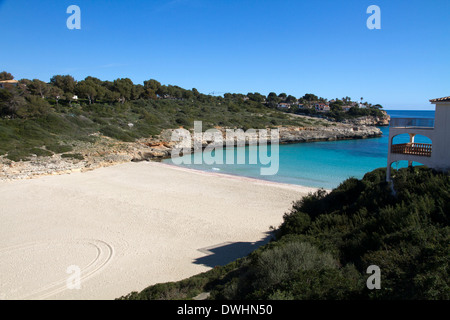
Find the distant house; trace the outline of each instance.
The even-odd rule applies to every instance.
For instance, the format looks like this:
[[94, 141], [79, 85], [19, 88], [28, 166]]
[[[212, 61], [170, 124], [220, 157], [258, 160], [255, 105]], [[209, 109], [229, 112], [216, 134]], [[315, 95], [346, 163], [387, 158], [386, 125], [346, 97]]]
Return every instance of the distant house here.
[[330, 109], [329, 105], [328, 105], [324, 103], [315, 103], [314, 106], [315, 110], [319, 112], [325, 112], [330, 111]]
[[71, 98], [74, 100], [78, 100], [78, 96], [76, 95], [75, 95]]
[[286, 103], [282, 102], [284, 103], [280, 103], [276, 106], [279, 108], [291, 109], [289, 108], [291, 108], [291, 104], [290, 103]]
[[297, 104], [298, 108], [303, 109], [305, 106], [302, 104], [298, 104], [298, 106]]
[[18, 85], [18, 81], [16, 80], [4, 80], [0, 81], [0, 89], [3, 89], [8, 87], [9, 85], [9, 87], [14, 86], [14, 87]]
[[353, 107], [349, 105], [345, 105], [347, 106], [343, 106], [342, 108], [344, 112], [347, 112]]

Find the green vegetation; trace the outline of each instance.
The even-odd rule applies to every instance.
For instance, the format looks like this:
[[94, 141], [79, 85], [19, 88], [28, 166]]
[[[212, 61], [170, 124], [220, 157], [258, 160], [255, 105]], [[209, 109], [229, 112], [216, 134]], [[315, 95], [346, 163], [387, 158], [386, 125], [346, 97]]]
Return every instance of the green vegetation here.
[[[163, 129], [182, 127], [192, 128], [194, 120], [202, 120], [204, 129], [218, 126], [243, 129], [272, 127], [279, 125], [308, 126], [317, 124], [302, 118], [294, 118], [278, 110], [269, 108], [263, 102], [266, 98], [259, 94], [249, 94], [250, 100], [240, 94], [227, 94], [223, 97], [200, 94], [197, 89], [187, 90], [176, 86], [162, 85], [157, 81], [152, 79], [136, 85], [129, 79], [118, 79], [112, 82], [90, 77], [78, 82], [69, 75], [55, 75], [48, 83], [35, 79], [21, 79], [17, 85], [7, 84], [5, 89], [0, 89], [0, 154], [13, 161], [27, 160], [33, 155], [49, 155], [70, 152], [77, 141], [95, 142], [97, 133], [122, 141], [131, 142], [137, 139], [150, 137], [160, 134]], [[0, 79], [10, 80], [14, 77], [6, 72], [1, 72]]]
[[[290, 212], [285, 214], [283, 223], [275, 232], [275, 240], [253, 252], [248, 256], [221, 267], [216, 267], [210, 271], [179, 282], [152, 286], [139, 293], [132, 293], [122, 299], [189, 299], [201, 292], [210, 292], [212, 299], [450, 299], [449, 274], [449, 249], [450, 176], [421, 167], [396, 170], [393, 175], [396, 196], [385, 181], [385, 169], [378, 169], [365, 175], [362, 180], [352, 178], [345, 181], [338, 187], [328, 194], [323, 190], [307, 196], [294, 204]], [[375, 264], [381, 268], [381, 290], [370, 290], [366, 288], [367, 267]]]
[[325, 117], [337, 121], [367, 116], [382, 118], [386, 115], [384, 111], [380, 110], [383, 108], [380, 104], [373, 105], [367, 102], [361, 103], [363, 107], [359, 107], [359, 103], [351, 100], [351, 97], [345, 97], [341, 99], [333, 99], [329, 104], [330, 110], [325, 112], [318, 111], [314, 106], [315, 102], [329, 103], [324, 99], [311, 94], [307, 94], [298, 100], [299, 105], [294, 105], [287, 111], [289, 112], [311, 116], [320, 117]]
[[[29, 159], [32, 154], [68, 153], [71, 149], [54, 148], [60, 145], [72, 145], [79, 141], [95, 141], [95, 134], [99, 133], [117, 140], [131, 142], [137, 139], [150, 137], [160, 134], [163, 129], [182, 127], [192, 128], [194, 120], [202, 120], [204, 130], [217, 126], [243, 129], [282, 126], [316, 126], [320, 122], [301, 117], [294, 117], [279, 109], [278, 103], [283, 102], [294, 104], [300, 102], [311, 105], [315, 102], [325, 100], [310, 93], [297, 100], [293, 95], [270, 93], [267, 97], [259, 93], [237, 94], [226, 93], [223, 97], [201, 94], [195, 88], [188, 90], [173, 85], [164, 85], [153, 79], [137, 85], [127, 78], [105, 81], [92, 77], [77, 82], [71, 75], [54, 75], [48, 83], [35, 79], [20, 79], [17, 84], [5, 83], [5, 89], [0, 89], [0, 154], [14, 161]], [[0, 81], [14, 79], [10, 73], [0, 72]], [[368, 112], [356, 108], [346, 115]], [[318, 115], [312, 108], [308, 111], [310, 115]], [[288, 112], [294, 112], [294, 107]], [[48, 151], [41, 152], [35, 149]]]
[[65, 158], [67, 158], [79, 160], [83, 160], [84, 158], [84, 156], [78, 153], [74, 153], [76, 154], [64, 154], [60, 157]]

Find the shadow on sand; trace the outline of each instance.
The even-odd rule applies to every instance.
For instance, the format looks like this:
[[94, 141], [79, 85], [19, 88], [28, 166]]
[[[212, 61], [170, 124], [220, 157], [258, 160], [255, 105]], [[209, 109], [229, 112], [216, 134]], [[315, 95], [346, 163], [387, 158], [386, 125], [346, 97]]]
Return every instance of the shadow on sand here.
[[222, 266], [227, 264], [239, 258], [244, 257], [261, 246], [268, 243], [273, 237], [272, 233], [267, 233], [266, 237], [259, 241], [255, 242], [226, 242], [216, 245], [199, 249], [197, 250], [208, 255], [195, 259], [193, 262], [196, 264], [207, 266], [212, 268], [216, 266]]

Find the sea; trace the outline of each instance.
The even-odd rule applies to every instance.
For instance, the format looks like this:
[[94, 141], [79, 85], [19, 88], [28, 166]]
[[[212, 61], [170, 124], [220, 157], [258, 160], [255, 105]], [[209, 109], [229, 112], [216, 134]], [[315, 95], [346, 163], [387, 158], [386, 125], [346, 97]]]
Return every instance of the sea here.
[[[320, 188], [331, 189], [336, 187], [342, 182], [350, 177], [361, 178], [368, 172], [387, 165], [387, 159], [389, 127], [379, 127], [383, 133], [381, 137], [364, 139], [286, 144], [279, 145], [279, 156], [278, 171], [272, 175], [261, 175], [261, 168], [275, 167], [275, 163], [263, 165], [258, 160], [256, 164], [249, 164], [248, 158], [249, 147], [234, 147], [234, 161], [227, 161], [225, 152], [223, 152], [224, 164], [208, 164], [204, 161], [200, 164], [195, 164], [194, 155], [185, 155], [178, 160], [185, 160], [180, 166], [204, 171], [235, 175], [266, 180], [276, 182]], [[393, 118], [434, 118], [434, 111], [427, 111], [385, 110]], [[409, 136], [406, 134], [395, 137], [394, 143], [409, 142]], [[429, 139], [423, 136], [416, 136], [415, 143], [430, 143]], [[406, 161], [401, 161], [391, 165], [395, 169], [408, 166]], [[238, 154], [246, 155], [246, 164], [238, 164]], [[164, 163], [173, 164], [172, 159], [165, 159]], [[271, 150], [268, 146], [268, 157], [271, 158]], [[225, 164], [231, 162], [235, 164]]]

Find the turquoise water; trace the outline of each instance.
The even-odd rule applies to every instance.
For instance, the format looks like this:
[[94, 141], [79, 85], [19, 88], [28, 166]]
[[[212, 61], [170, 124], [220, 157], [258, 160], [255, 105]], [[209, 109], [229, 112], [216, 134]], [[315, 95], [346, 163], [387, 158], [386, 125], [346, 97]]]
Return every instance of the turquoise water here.
[[[279, 145], [279, 169], [277, 175], [260, 175], [260, 167], [269, 167], [258, 164], [248, 164], [248, 147], [234, 148], [236, 160], [238, 154], [246, 154], [247, 164], [214, 164], [210, 165], [198, 164], [185, 164], [181, 166], [200, 170], [244, 176], [278, 182], [330, 189], [336, 187], [344, 180], [350, 177], [362, 178], [364, 174], [377, 168], [386, 166], [387, 158], [389, 127], [380, 127], [383, 133], [380, 138], [306, 143]], [[434, 118], [434, 111], [388, 111], [391, 117]], [[402, 135], [395, 139], [395, 143], [406, 142], [410, 140], [407, 135]], [[418, 136], [414, 141], [426, 143], [430, 141], [426, 137]], [[393, 164], [393, 168], [406, 167], [406, 163]], [[191, 154], [184, 157], [184, 160], [193, 159]], [[172, 159], [165, 159], [165, 163], [172, 163]]]

